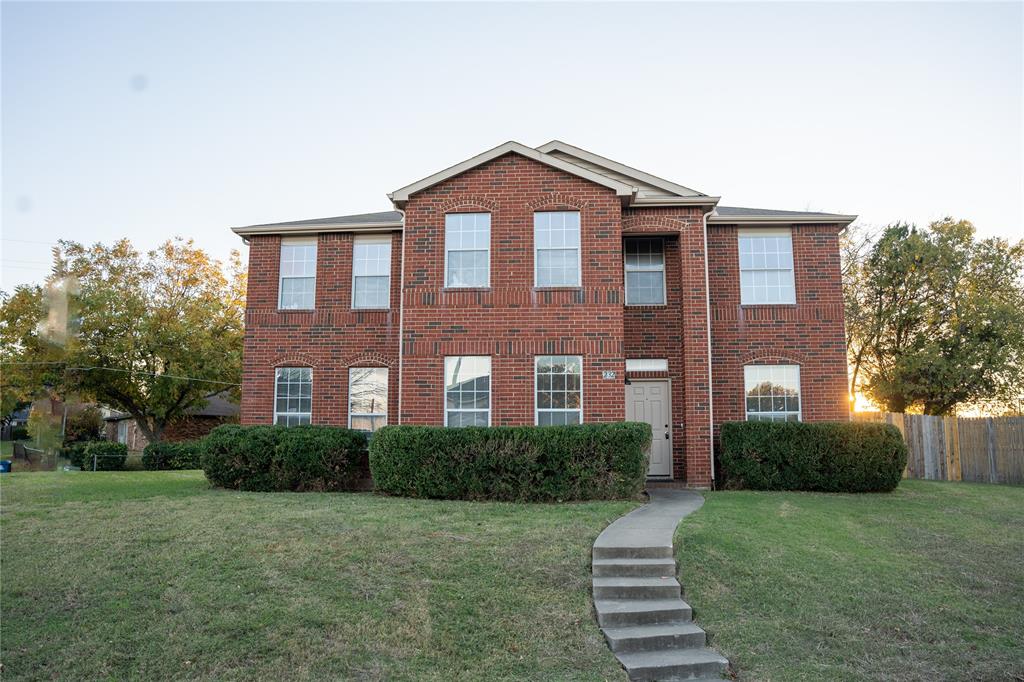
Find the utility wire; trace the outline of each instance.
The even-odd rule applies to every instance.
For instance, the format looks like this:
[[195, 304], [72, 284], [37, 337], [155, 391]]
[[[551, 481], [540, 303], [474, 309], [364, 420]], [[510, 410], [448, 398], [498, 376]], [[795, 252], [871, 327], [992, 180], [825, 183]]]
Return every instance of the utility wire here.
[[[209, 383], [230, 386], [241, 386], [241, 384], [179, 375], [153, 373], [139, 370], [131, 370], [119, 368], [101, 367], [97, 366], [83, 367], [66, 366], [64, 370], [87, 371], [91, 371], [95, 370], [121, 372], [131, 374], [143, 374], [159, 378], [168, 378]], [[60, 361], [35, 361], [31, 362], [6, 362], [0, 363], [0, 366], [11, 365], [21, 366], [32, 365], [63, 365], [67, 363]]]

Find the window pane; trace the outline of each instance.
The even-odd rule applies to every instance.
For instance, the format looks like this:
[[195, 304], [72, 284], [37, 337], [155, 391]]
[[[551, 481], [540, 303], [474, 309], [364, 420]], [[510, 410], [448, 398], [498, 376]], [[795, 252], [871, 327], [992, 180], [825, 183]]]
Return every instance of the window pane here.
[[791, 234], [767, 234], [763, 233], [741, 233], [738, 239], [739, 251], [741, 304], [788, 304], [795, 303], [795, 290], [793, 272], [792, 241]]
[[536, 393], [535, 402], [537, 413], [537, 421], [538, 425], [577, 424], [582, 422], [582, 358], [578, 356], [539, 356], [536, 360]]
[[362, 367], [349, 369], [349, 415], [387, 415], [388, 379], [388, 368]]
[[800, 414], [799, 381], [799, 365], [749, 365], [744, 368], [744, 379], [746, 399], [745, 404], [748, 421], [776, 421], [799, 420]]
[[316, 242], [291, 242], [285, 241], [281, 243], [280, 258], [279, 309], [313, 309], [314, 303], [316, 264]]
[[356, 236], [353, 246], [353, 308], [368, 308], [385, 309], [390, 307], [391, 246], [390, 238]]
[[488, 251], [448, 251], [448, 275], [446, 285], [450, 287], [480, 287], [488, 285]]
[[664, 304], [664, 272], [626, 272], [626, 283], [627, 305], [659, 305]]
[[286, 367], [277, 369], [275, 373], [275, 423], [287, 425], [309, 424], [311, 420], [311, 395], [312, 373], [311, 368]]
[[445, 397], [447, 426], [486, 425], [489, 419], [491, 358], [486, 356], [459, 356], [445, 358]]
[[354, 308], [375, 308], [380, 309], [389, 308], [389, 301], [390, 277], [380, 276], [356, 276], [354, 282]]

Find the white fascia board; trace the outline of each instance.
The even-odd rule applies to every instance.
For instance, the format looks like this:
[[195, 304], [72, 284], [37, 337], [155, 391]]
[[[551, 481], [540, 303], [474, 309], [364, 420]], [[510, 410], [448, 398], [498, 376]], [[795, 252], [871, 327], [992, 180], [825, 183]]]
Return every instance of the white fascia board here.
[[554, 140], [538, 147], [538, 151], [546, 153], [553, 151], [559, 151], [619, 173], [630, 176], [671, 193], [686, 197], [707, 197], [703, 193], [628, 166], [558, 140]]
[[549, 155], [514, 141], [510, 141], [392, 192], [388, 196], [399, 209], [414, 194], [508, 153], [514, 153], [614, 190], [619, 197], [632, 197], [638, 189], [631, 186]]
[[803, 215], [773, 215], [723, 216], [712, 215], [708, 219], [708, 224], [725, 225], [760, 226], [782, 226], [796, 224], [835, 224], [848, 225], [856, 220], [858, 216], [854, 215], [807, 216]]
[[649, 207], [666, 206], [696, 205], [703, 206], [716, 206], [719, 202], [721, 197], [700, 195], [702, 196], [684, 197], [657, 197], [653, 198], [639, 197], [633, 200], [630, 205], [636, 207], [651, 206]]
[[234, 233], [244, 237], [263, 234], [296, 235], [314, 235], [320, 233], [345, 232], [371, 233], [376, 232], [390, 232], [403, 229], [403, 222], [393, 222], [391, 223], [357, 223], [335, 224], [318, 224], [277, 226], [273, 225], [236, 227], [230, 228]]

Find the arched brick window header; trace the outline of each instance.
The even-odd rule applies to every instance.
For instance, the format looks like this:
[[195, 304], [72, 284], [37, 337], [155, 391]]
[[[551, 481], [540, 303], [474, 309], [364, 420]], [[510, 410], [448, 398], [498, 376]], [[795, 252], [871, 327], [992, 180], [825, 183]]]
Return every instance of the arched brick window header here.
[[380, 354], [374, 353], [363, 353], [350, 356], [344, 359], [342, 364], [347, 367], [382, 367], [393, 368], [395, 365], [395, 360]]
[[288, 366], [301, 367], [316, 367], [318, 364], [311, 356], [299, 353], [294, 353], [278, 357], [271, 365], [273, 367], [284, 367]]
[[497, 210], [497, 204], [487, 198], [471, 195], [465, 195], [463, 196], [453, 197], [440, 204], [439, 208], [442, 214], [464, 212], [493, 212]]
[[526, 204], [527, 208], [532, 211], [549, 210], [572, 210], [570, 209], [582, 210], [588, 206], [589, 202], [570, 195], [557, 193], [553, 194], [546, 194]]
[[745, 365], [782, 364], [791, 364], [802, 365], [806, 363], [806, 359], [802, 355], [788, 349], [785, 353], [777, 351], [759, 351], [748, 353], [743, 359], [741, 364]]

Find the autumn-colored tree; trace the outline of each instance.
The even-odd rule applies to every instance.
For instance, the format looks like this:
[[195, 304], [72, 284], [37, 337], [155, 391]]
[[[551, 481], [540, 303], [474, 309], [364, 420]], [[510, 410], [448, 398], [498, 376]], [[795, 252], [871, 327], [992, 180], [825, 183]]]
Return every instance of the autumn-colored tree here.
[[868, 249], [854, 249], [848, 241], [844, 277], [848, 351], [851, 369], [851, 393], [861, 389], [873, 400], [893, 413], [917, 409], [927, 414], [950, 414], [958, 405], [1018, 397], [1024, 374], [1024, 242], [1013, 244], [998, 238], [976, 240], [973, 224], [948, 218], [921, 229], [905, 224], [890, 225]]
[[[236, 393], [241, 374], [245, 276], [237, 253], [233, 253], [227, 270], [191, 242], [175, 238], [143, 256], [125, 239], [108, 246], [98, 244], [87, 246], [63, 239], [54, 250], [54, 270], [37, 296], [40, 302], [34, 322], [26, 315], [19, 332], [42, 342], [35, 354], [47, 362], [58, 356], [61, 365], [24, 365], [26, 374], [34, 367], [46, 367], [60, 395], [75, 394], [132, 415], [149, 441], [159, 441], [167, 425], [193, 408], [202, 407], [210, 396], [228, 389]], [[34, 362], [34, 353], [26, 349], [20, 356], [22, 362]], [[35, 374], [36, 386], [42, 378]], [[36, 328], [34, 336], [26, 330]]]

